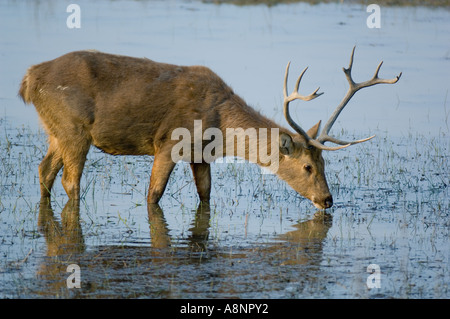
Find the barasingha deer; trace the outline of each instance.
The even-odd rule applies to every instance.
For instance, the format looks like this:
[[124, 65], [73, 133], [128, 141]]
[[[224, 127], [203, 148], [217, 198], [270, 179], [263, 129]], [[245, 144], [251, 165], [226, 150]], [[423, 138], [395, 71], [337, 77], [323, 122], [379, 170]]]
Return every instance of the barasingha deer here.
[[[241, 128], [246, 133], [251, 127], [256, 129], [258, 147], [263, 146], [277, 162], [275, 173], [301, 195], [311, 200], [314, 205], [320, 209], [331, 208], [333, 201], [326, 180], [322, 151], [333, 151], [366, 141], [373, 137], [348, 142], [332, 137], [329, 133], [338, 116], [355, 93], [363, 88], [382, 83], [397, 83], [402, 73], [392, 79], [380, 79], [378, 75], [382, 62], [378, 66], [373, 77], [367, 81], [355, 84], [351, 75], [354, 52], [354, 47], [351, 55], [349, 67], [343, 69], [349, 85], [347, 93], [318, 135], [320, 122], [306, 131], [292, 119], [289, 109], [290, 102], [297, 100], [309, 101], [321, 95], [317, 89], [306, 97], [298, 92], [300, 83], [306, 69], [300, 75], [292, 93], [288, 95], [287, 87], [289, 64], [287, 65], [284, 83], [284, 116], [296, 134], [278, 125], [249, 106], [218, 76], [208, 68], [201, 66], [180, 66], [155, 62], [148, 59], [107, 54], [95, 51], [80, 51], [69, 53], [53, 60], [30, 67], [23, 79], [19, 93], [25, 103], [34, 103], [40, 119], [49, 137], [48, 152], [39, 166], [40, 191], [43, 198], [49, 197], [56, 175], [64, 165], [62, 184], [70, 199], [80, 199], [80, 181], [89, 148], [93, 145], [107, 153], [115, 155], [155, 155], [147, 198], [148, 203], [158, 203], [164, 192], [167, 182], [176, 163], [172, 158], [172, 149], [179, 142], [171, 138], [173, 130], [182, 128], [194, 134], [194, 123], [201, 123], [202, 133], [213, 128], [221, 130], [225, 139], [227, 128]], [[186, 158], [190, 163], [200, 200], [209, 203], [211, 188], [211, 170], [209, 161], [195, 161], [191, 158]], [[242, 155], [247, 160], [252, 157], [261, 167], [269, 164], [254, 154], [248, 138], [238, 137], [232, 141], [222, 141], [223, 148], [216, 151], [215, 157], [231, 154], [230, 148], [244, 148]], [[339, 146], [326, 146], [324, 142], [331, 142]], [[206, 147], [208, 141], [202, 141], [201, 147]], [[261, 134], [262, 129], [267, 129], [266, 134]]]

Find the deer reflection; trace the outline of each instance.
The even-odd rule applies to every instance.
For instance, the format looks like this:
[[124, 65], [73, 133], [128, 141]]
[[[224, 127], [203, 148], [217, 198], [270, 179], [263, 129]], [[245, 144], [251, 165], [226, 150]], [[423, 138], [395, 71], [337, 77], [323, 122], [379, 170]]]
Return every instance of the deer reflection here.
[[[210, 204], [200, 203], [196, 211], [195, 217], [189, 229], [190, 233], [187, 238], [188, 245], [192, 251], [202, 251], [206, 250], [209, 236], [210, 216]], [[153, 248], [158, 248], [158, 249], [171, 247], [171, 240], [167, 223], [165, 219], [163, 209], [157, 204], [148, 204], [148, 218], [149, 222], [151, 243]]]
[[327, 235], [328, 231], [332, 224], [332, 216], [324, 211], [318, 211], [311, 220], [305, 221], [291, 226], [296, 229], [280, 235], [276, 238], [282, 241], [281, 243], [275, 244], [271, 247], [266, 248], [266, 253], [276, 253], [284, 265], [301, 264], [306, 264], [316, 259], [320, 259], [322, 255], [323, 242]]
[[44, 235], [47, 247], [46, 257], [53, 257], [42, 262], [37, 274], [50, 282], [50, 286], [45, 293], [48, 294], [58, 294], [62, 288], [66, 288], [67, 266], [75, 261], [72, 259], [77, 255], [85, 251], [85, 245], [79, 218], [80, 204], [79, 200], [69, 200], [61, 211], [61, 222], [56, 219], [49, 199], [45, 198], [41, 200], [38, 219], [38, 225], [40, 232]]
[[161, 249], [170, 247], [171, 243], [168, 226], [166, 221], [164, 217], [164, 214], [159, 204], [148, 204], [147, 208], [148, 210], [148, 216], [150, 232], [151, 243], [153, 248], [157, 248]]
[[[202, 204], [198, 207], [190, 225], [188, 234], [181, 239], [172, 239], [162, 208], [157, 204], [151, 204], [147, 207], [151, 248], [121, 245], [109, 245], [99, 253], [94, 249], [86, 251], [84, 238], [80, 222], [80, 201], [69, 200], [62, 210], [60, 220], [56, 219], [52, 208], [48, 200], [44, 199], [40, 204], [38, 225], [45, 238], [47, 246], [46, 255], [51, 258], [45, 258], [38, 271], [38, 275], [42, 276], [47, 286], [42, 294], [53, 295], [61, 295], [69, 293], [66, 286], [67, 266], [72, 263], [79, 263], [82, 270], [82, 288], [87, 287], [86, 281], [90, 290], [102, 289], [98, 281], [98, 274], [108, 268], [108, 280], [121, 282], [125, 281], [123, 274], [128, 272], [145, 274], [148, 282], [160, 283], [164, 287], [163, 279], [173, 267], [154, 267], [149, 265], [163, 264], [180, 266], [180, 259], [183, 263], [216, 262], [220, 265], [233, 265], [214, 272], [214, 284], [218, 285], [217, 292], [235, 293], [234, 280], [248, 276], [252, 276], [255, 271], [254, 262], [263, 267], [257, 275], [262, 280], [278, 282], [279, 268], [272, 265], [304, 265], [310, 270], [318, 268], [322, 259], [323, 242], [332, 223], [331, 215], [319, 211], [311, 220], [292, 225], [292, 230], [279, 235], [268, 243], [255, 244], [250, 247], [238, 248], [231, 253], [225, 250], [210, 239], [210, 206]], [[173, 278], [172, 283], [185, 282], [185, 275], [182, 271], [180, 274], [170, 274]], [[296, 276], [303, 273], [304, 266], [292, 268]], [[193, 273], [191, 277], [193, 281], [200, 274]], [[312, 276], [309, 271], [307, 279]], [[171, 288], [163, 288], [169, 292]], [[246, 285], [253, 284], [246, 281]]]
[[47, 256], [58, 256], [66, 254], [82, 253], [85, 248], [84, 239], [82, 233], [79, 216], [80, 206], [79, 200], [69, 200], [64, 207], [61, 213], [61, 222], [57, 221], [54, 216], [54, 212], [48, 199], [43, 199], [40, 203], [40, 207], [38, 221], [38, 225], [39, 229], [46, 239], [47, 249]]
[[[262, 245], [259, 247], [249, 249], [248, 253], [252, 253], [256, 250], [261, 254], [266, 254], [279, 259], [282, 264], [305, 264], [321, 258], [323, 242], [327, 235], [328, 231], [332, 224], [332, 216], [324, 211], [318, 211], [312, 219], [292, 225], [294, 230], [278, 235], [275, 242]], [[210, 205], [201, 204], [197, 209], [195, 217], [191, 225], [190, 232], [186, 239], [190, 250], [193, 252], [199, 252], [206, 251], [208, 247], [210, 220]], [[162, 208], [157, 204], [150, 204], [148, 208], [151, 242], [153, 248], [164, 248], [171, 247], [170, 231], [166, 222]], [[240, 252], [246, 253], [246, 250]], [[179, 247], [175, 249], [183, 249]]]
[[[80, 202], [76, 200], [68, 200], [61, 213], [61, 221], [56, 220], [50, 203], [47, 199], [43, 199], [40, 204], [38, 225], [46, 240], [48, 257], [63, 256], [71, 256], [85, 252], [85, 245], [80, 222]], [[305, 263], [313, 252], [321, 252], [323, 242], [332, 223], [332, 216], [320, 210], [311, 220], [292, 225], [294, 230], [282, 234], [275, 237], [280, 242], [272, 242], [257, 249], [261, 252], [270, 253], [275, 255], [287, 264], [300, 263]], [[187, 243], [191, 251], [198, 252], [207, 250], [210, 231], [210, 216], [211, 206], [203, 203], [198, 206], [187, 237], [182, 240]], [[173, 248], [169, 227], [164, 216], [163, 209], [157, 204], [149, 204], [147, 208], [151, 246], [160, 251], [168, 248], [179, 249], [180, 247]]]

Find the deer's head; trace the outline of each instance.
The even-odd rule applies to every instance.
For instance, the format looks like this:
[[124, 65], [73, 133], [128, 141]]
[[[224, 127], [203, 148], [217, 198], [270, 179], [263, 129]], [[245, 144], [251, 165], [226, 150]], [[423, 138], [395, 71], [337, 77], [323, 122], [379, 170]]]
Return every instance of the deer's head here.
[[[278, 175], [290, 185], [295, 190], [301, 195], [311, 200], [316, 207], [320, 209], [330, 208], [333, 204], [333, 200], [328, 187], [325, 175], [325, 164], [322, 155], [322, 151], [332, 151], [341, 149], [352, 145], [370, 140], [373, 136], [364, 139], [347, 142], [330, 136], [329, 131], [341, 112], [355, 93], [360, 89], [374, 85], [383, 83], [392, 84], [397, 82], [400, 78], [402, 73], [393, 79], [380, 79], [378, 75], [382, 62], [378, 66], [374, 75], [370, 80], [359, 83], [355, 83], [351, 76], [355, 46], [351, 53], [350, 63], [348, 68], [343, 68], [345, 75], [350, 86], [345, 96], [327, 122], [319, 135], [318, 134], [321, 121], [306, 132], [292, 119], [289, 110], [289, 103], [297, 99], [305, 101], [311, 100], [323, 94], [318, 92], [319, 88], [309, 95], [303, 96], [298, 93], [300, 82], [307, 69], [306, 67], [298, 78], [293, 92], [288, 96], [287, 84], [289, 67], [290, 63], [287, 64], [284, 82], [284, 99], [283, 108], [285, 117], [290, 126], [298, 133], [294, 135], [285, 133], [281, 133], [279, 139], [280, 162], [279, 163]], [[330, 147], [323, 144], [326, 142], [330, 142], [340, 145]]]
[[[333, 199], [328, 187], [325, 175], [325, 163], [322, 154], [322, 150], [313, 146], [307, 144], [302, 136], [298, 134], [293, 135], [285, 133], [280, 133], [280, 158], [279, 162], [278, 175], [284, 180], [296, 191], [301, 195], [311, 200], [314, 205], [320, 209], [330, 208], [333, 203]], [[305, 133], [311, 138], [316, 138], [320, 122]]]

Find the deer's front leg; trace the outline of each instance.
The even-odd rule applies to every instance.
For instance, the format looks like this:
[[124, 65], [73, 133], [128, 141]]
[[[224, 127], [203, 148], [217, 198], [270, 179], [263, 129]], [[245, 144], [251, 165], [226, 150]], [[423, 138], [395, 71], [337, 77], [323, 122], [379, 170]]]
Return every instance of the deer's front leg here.
[[211, 173], [210, 164], [206, 163], [190, 163], [191, 167], [199, 196], [201, 202], [205, 203], [209, 203], [210, 199], [211, 185]]
[[170, 152], [167, 153], [155, 154], [154, 163], [152, 169], [149, 188], [147, 200], [148, 204], [157, 204], [162, 196], [166, 187], [168, 180], [173, 169], [175, 165], [170, 155]]

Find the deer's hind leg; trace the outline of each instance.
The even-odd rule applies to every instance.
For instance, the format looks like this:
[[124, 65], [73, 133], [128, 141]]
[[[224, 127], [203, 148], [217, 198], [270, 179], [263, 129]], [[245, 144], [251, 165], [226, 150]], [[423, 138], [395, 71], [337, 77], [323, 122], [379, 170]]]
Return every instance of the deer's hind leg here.
[[41, 198], [45, 198], [50, 196], [50, 192], [52, 188], [55, 179], [58, 173], [62, 167], [63, 163], [61, 151], [59, 148], [57, 139], [53, 136], [49, 136], [49, 145], [48, 150], [46, 155], [42, 161], [39, 166], [39, 174], [40, 186]]
[[70, 139], [65, 140], [63, 144], [60, 139], [60, 144], [62, 151], [62, 158], [64, 167], [63, 169], [62, 184], [66, 192], [70, 199], [80, 199], [80, 183], [87, 155], [90, 149], [91, 141], [88, 137], [72, 135]]
[[39, 176], [40, 182], [41, 198], [49, 197], [55, 178], [64, 165], [62, 181], [63, 186], [70, 199], [80, 199], [80, 182], [87, 154], [90, 147], [90, 139], [75, 135], [67, 134], [70, 138], [63, 139], [50, 135], [49, 140], [49, 147], [46, 155], [39, 166]]
[[50, 94], [45, 95], [45, 99], [39, 100], [35, 103], [37, 111], [46, 131], [49, 135], [49, 147], [48, 152], [39, 167], [39, 172], [41, 187], [41, 197], [48, 197], [55, 178], [59, 171], [63, 167], [62, 185], [70, 199], [79, 199], [80, 195], [80, 182], [87, 154], [89, 150], [92, 140], [90, 130], [94, 121], [94, 116], [95, 102], [83, 92], [74, 87], [70, 87], [61, 88], [61, 90], [59, 85], [56, 89], [62, 91], [55, 94]]

